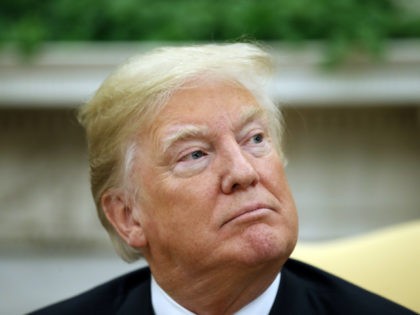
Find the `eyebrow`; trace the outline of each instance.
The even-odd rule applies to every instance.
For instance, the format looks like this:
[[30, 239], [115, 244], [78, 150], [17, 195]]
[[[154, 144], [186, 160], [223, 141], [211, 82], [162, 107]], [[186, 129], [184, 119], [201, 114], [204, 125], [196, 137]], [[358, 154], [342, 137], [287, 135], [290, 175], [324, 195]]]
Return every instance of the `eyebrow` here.
[[[181, 124], [180, 125], [176, 125], [171, 128], [176, 130], [163, 139], [161, 144], [162, 152], [166, 153], [175, 143], [184, 141], [188, 140], [192, 138], [203, 138], [207, 136], [210, 132], [209, 128], [205, 125]], [[241, 114], [237, 126], [233, 129], [239, 129], [241, 128], [250, 122], [256, 119], [263, 117], [265, 111], [259, 106], [248, 109]]]
[[175, 143], [187, 140], [192, 138], [196, 138], [205, 137], [209, 132], [209, 127], [202, 125], [182, 124], [184, 125], [177, 125], [172, 127], [176, 130], [168, 136], [162, 140], [162, 149], [164, 153]]

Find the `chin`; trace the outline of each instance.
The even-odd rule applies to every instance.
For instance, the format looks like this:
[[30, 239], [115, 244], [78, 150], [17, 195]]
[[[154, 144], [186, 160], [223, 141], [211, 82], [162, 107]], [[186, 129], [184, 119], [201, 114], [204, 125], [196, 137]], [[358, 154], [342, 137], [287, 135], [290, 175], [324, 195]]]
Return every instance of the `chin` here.
[[250, 266], [260, 266], [268, 264], [274, 264], [279, 266], [280, 268], [290, 256], [296, 244], [296, 237], [289, 231], [281, 230], [281, 234], [278, 230], [263, 224], [259, 225], [255, 225], [248, 228], [241, 237], [241, 244], [238, 255], [239, 260], [244, 264]]

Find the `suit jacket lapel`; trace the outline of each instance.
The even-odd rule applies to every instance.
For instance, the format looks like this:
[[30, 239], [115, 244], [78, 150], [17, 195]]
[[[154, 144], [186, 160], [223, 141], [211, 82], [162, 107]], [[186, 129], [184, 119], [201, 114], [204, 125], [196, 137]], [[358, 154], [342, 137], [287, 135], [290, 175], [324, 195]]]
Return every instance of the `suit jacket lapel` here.
[[282, 269], [281, 274], [281, 280], [275, 301], [269, 315], [286, 314], [313, 314], [314, 310], [317, 308], [311, 298], [311, 293], [304, 282], [292, 272], [288, 270], [287, 265], [294, 262], [289, 260]]
[[151, 282], [150, 278], [144, 281], [139, 285], [133, 289], [129, 291], [127, 295], [123, 297], [123, 301], [117, 313], [119, 315], [154, 315], [151, 299]]

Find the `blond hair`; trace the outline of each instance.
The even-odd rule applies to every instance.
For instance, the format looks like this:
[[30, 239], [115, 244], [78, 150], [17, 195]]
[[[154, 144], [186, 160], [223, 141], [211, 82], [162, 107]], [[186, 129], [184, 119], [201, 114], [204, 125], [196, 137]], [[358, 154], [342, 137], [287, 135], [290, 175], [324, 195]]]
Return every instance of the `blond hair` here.
[[267, 96], [264, 89], [266, 81], [271, 76], [272, 65], [270, 56], [263, 50], [252, 44], [237, 43], [235, 44], [214, 44], [191, 46], [158, 48], [146, 54], [133, 57], [123, 64], [104, 81], [94, 96], [79, 110], [79, 121], [85, 127], [88, 145], [91, 181], [91, 188], [101, 222], [109, 234], [117, 253], [126, 261], [134, 261], [141, 257], [141, 250], [129, 246], [118, 234], [108, 220], [101, 206], [101, 196], [110, 189], [120, 189], [129, 197], [134, 194], [128, 177], [137, 148], [133, 137], [147, 127], [154, 119], [172, 93], [181, 87], [184, 83], [193, 81], [199, 76], [217, 77], [241, 84], [251, 92], [268, 113], [272, 135], [276, 140], [276, 146], [281, 155], [280, 145], [282, 124], [280, 112]]

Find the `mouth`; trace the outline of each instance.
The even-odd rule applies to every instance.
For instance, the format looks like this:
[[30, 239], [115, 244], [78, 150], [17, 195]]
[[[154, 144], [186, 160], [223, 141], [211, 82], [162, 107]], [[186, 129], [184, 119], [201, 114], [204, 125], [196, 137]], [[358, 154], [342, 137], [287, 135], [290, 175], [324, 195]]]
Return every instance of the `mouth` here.
[[260, 219], [269, 212], [272, 212], [273, 210], [271, 207], [265, 204], [258, 204], [250, 206], [249, 206], [242, 208], [238, 211], [237, 211], [225, 221], [223, 222], [222, 227], [230, 223], [236, 222], [249, 221], [254, 221]]

